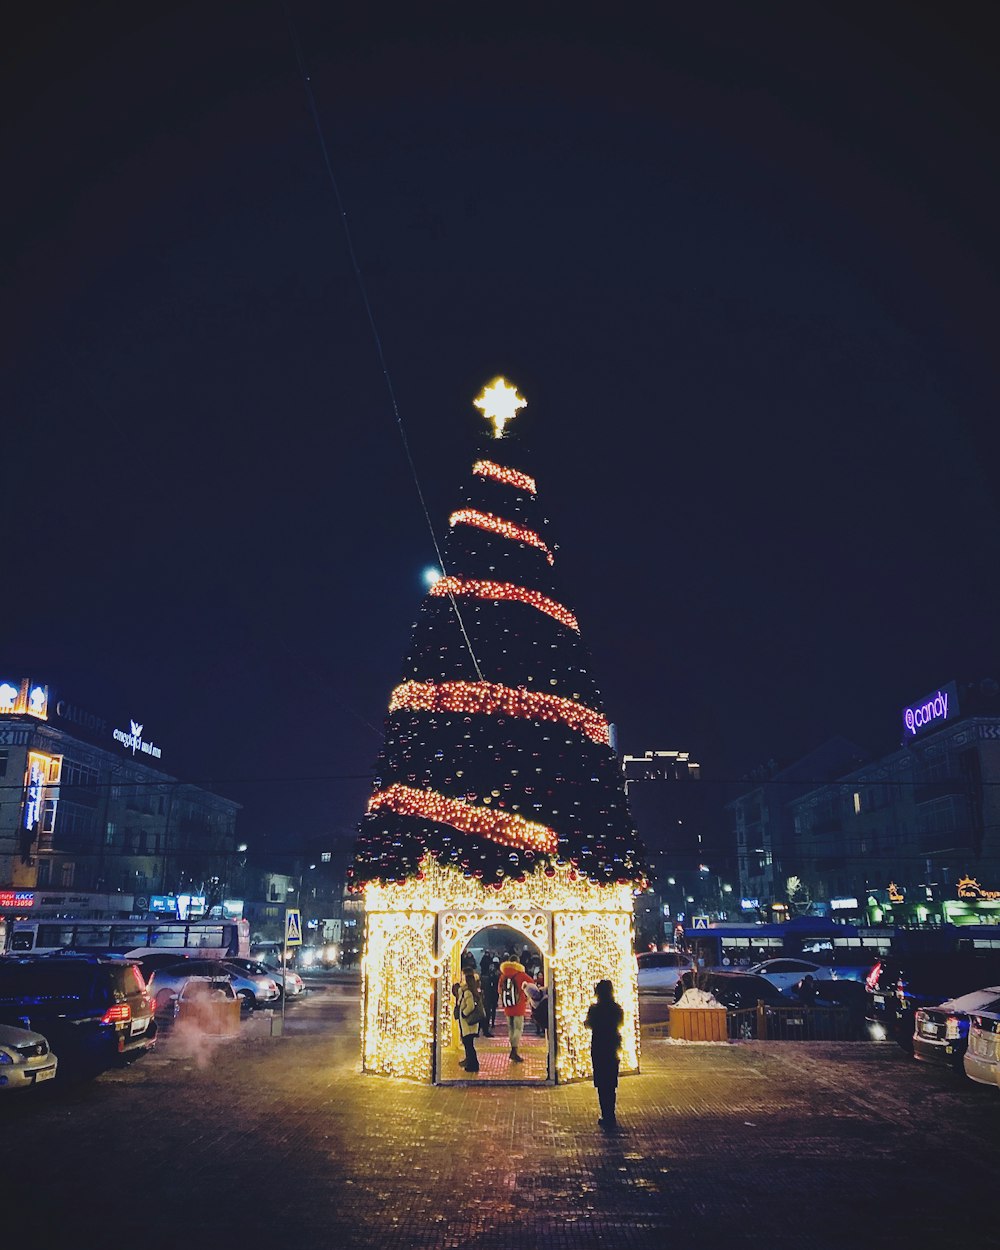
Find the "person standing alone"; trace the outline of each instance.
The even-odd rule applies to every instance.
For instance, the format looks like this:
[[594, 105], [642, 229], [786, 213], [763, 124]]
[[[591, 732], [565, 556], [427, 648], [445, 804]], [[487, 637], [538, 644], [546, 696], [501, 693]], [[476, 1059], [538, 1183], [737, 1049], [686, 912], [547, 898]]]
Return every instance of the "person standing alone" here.
[[518, 1064], [524, 1061], [519, 1053], [519, 1046], [523, 1032], [527, 1007], [527, 996], [524, 988], [526, 984], [533, 984], [533, 979], [521, 963], [511, 959], [501, 963], [498, 989], [499, 1001], [507, 1020], [510, 1043], [510, 1059]]
[[465, 1058], [458, 1066], [471, 1073], [478, 1072], [480, 1066], [474, 1042], [480, 1026], [485, 1020], [485, 1013], [479, 976], [473, 963], [471, 967], [467, 967], [463, 970], [462, 981], [453, 986], [453, 993], [456, 999], [455, 1017], [459, 1024], [459, 1030], [465, 1053]]
[[620, 1061], [621, 1031], [624, 1015], [622, 1007], [614, 1000], [612, 981], [604, 979], [598, 982], [593, 990], [597, 1001], [588, 1008], [585, 1025], [591, 1032], [591, 1053], [593, 1068], [593, 1081], [598, 1092], [601, 1114], [598, 1124], [605, 1130], [613, 1132], [617, 1129], [616, 1110], [616, 1095]]

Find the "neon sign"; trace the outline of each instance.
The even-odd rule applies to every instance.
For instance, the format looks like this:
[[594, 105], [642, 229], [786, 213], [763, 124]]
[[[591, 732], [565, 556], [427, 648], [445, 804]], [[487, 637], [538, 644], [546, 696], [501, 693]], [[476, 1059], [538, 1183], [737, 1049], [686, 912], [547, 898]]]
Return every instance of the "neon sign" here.
[[0, 680], [0, 713], [19, 715], [28, 714], [43, 720], [47, 719], [48, 705], [48, 687], [25, 678], [18, 685], [9, 679]]
[[887, 895], [890, 903], [899, 904], [905, 902], [903, 890], [894, 882], [889, 882], [887, 889]]
[[29, 756], [28, 780], [26, 788], [24, 811], [24, 829], [33, 830], [39, 821], [47, 772], [48, 757], [32, 753]]
[[158, 759], [161, 755], [161, 749], [151, 742], [142, 738], [143, 724], [130, 720], [131, 730], [127, 732], [119, 729], [115, 729], [112, 736], [114, 740], [122, 744], [126, 749], [130, 749], [133, 756], [138, 752], [149, 755]]
[[963, 899], [996, 900], [1000, 900], [1000, 891], [994, 890], [987, 890], [980, 886], [977, 879], [967, 876], [959, 879], [956, 888], [958, 898]]
[[34, 906], [35, 899], [33, 891], [0, 890], [0, 909], [16, 909], [29, 908]]
[[952, 682], [914, 704], [903, 709], [902, 714], [904, 729], [904, 736], [914, 737], [954, 717], [959, 714], [958, 697], [956, 684]]

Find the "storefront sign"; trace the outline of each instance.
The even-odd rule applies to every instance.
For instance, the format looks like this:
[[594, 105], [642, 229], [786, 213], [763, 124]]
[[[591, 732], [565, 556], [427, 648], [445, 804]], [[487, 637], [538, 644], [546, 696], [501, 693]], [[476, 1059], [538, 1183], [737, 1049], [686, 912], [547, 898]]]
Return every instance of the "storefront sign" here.
[[848, 897], [844, 898], [831, 898], [830, 905], [831, 910], [855, 910], [859, 907], [858, 899], [853, 897]]
[[755, 910], [759, 910], [760, 906], [760, 902], [758, 898], [741, 898], [740, 903], [741, 909], [745, 911]]
[[946, 721], [959, 716], [959, 708], [957, 686], [953, 681], [916, 703], [910, 705], [903, 709], [904, 740], [915, 737], [931, 729], [938, 727]]
[[983, 889], [975, 878], [969, 877], [959, 878], [957, 885], [957, 897], [961, 899], [1000, 900], [1000, 891]]
[[69, 702], [65, 699], [60, 699], [56, 702], [55, 709], [57, 718], [67, 721], [74, 725], [100, 735], [104, 735], [107, 731], [108, 726], [106, 720]]
[[33, 907], [35, 902], [34, 891], [0, 890], [0, 909], [23, 909]]
[[131, 750], [133, 757], [138, 752], [159, 759], [161, 755], [161, 749], [153, 745], [153, 743], [142, 738], [143, 724], [130, 720], [131, 729], [129, 732], [119, 729], [114, 730], [112, 736], [114, 740], [120, 743], [127, 749]]
[[48, 686], [32, 682], [28, 677], [16, 682], [11, 679], [0, 679], [0, 713], [19, 715], [28, 714], [43, 720], [47, 718], [48, 704]]
[[890, 882], [887, 888], [888, 902], [894, 904], [902, 904], [905, 900], [903, 890], [894, 882]]

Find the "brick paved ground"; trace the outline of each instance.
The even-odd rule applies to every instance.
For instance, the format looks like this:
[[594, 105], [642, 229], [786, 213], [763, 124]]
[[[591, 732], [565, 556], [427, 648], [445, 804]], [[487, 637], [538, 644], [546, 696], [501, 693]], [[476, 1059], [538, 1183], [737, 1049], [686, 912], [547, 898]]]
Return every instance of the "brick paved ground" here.
[[5, 1239], [9, 1245], [171, 1247], [188, 1244], [246, 1247], [454, 1247], [499, 1248], [658, 1247], [675, 1242], [714, 1247], [839, 1248], [871, 1241], [909, 1246], [995, 1239], [1000, 1093], [919, 1066], [888, 1045], [840, 1044], [645, 1045], [642, 1075], [623, 1080], [619, 1096], [623, 1134], [606, 1139], [597, 1128], [593, 1087], [425, 1087], [356, 1073], [357, 991], [329, 986], [289, 1009], [285, 1037], [270, 1038], [265, 1017], [246, 1025], [240, 1038], [203, 1049], [178, 1035], [133, 1068], [56, 1097], [0, 1099], [0, 1171]]

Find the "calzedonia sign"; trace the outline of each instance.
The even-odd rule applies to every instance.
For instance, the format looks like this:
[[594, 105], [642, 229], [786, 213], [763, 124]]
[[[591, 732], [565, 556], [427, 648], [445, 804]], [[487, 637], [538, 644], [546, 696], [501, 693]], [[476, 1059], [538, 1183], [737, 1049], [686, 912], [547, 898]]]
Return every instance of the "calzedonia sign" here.
[[903, 708], [902, 715], [905, 741], [943, 725], [946, 721], [955, 719], [959, 714], [959, 704], [957, 686], [955, 682], [951, 682], [915, 703]]

